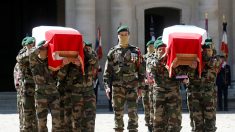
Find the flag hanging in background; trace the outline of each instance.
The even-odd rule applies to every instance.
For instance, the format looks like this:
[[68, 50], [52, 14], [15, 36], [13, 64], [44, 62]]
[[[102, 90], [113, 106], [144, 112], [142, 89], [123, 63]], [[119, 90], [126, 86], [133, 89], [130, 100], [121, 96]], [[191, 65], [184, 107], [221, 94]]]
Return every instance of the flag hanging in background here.
[[205, 13], [205, 29], [207, 33], [207, 39], [209, 37], [208, 26], [208, 15], [209, 14]]
[[153, 18], [151, 15], [151, 19], [150, 30], [150, 36], [152, 41], [155, 41], [155, 32], [153, 31], [155, 31], [154, 27], [154, 23]]
[[223, 33], [222, 40], [221, 44], [220, 49], [222, 53], [226, 58], [227, 60], [228, 56], [228, 50], [227, 35], [227, 30], [226, 32], [227, 22], [225, 21], [225, 17], [224, 16], [223, 27]]
[[98, 27], [97, 35], [95, 49], [96, 52], [99, 60], [102, 58], [103, 54], [102, 47], [102, 43], [101, 36], [100, 27]]

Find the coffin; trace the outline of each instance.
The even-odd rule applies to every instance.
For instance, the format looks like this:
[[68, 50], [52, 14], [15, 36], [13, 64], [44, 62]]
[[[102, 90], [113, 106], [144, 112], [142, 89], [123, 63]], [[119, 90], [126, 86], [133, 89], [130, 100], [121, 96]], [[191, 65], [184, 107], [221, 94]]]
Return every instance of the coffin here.
[[201, 47], [203, 43], [206, 38], [206, 30], [199, 28], [195, 26], [187, 25], [175, 25], [177, 26], [172, 26], [164, 29], [163, 34], [163, 43], [167, 44], [168, 51], [167, 66], [169, 73], [169, 77], [173, 76], [172, 75], [172, 68], [174, 68], [180, 65], [187, 65], [189, 66], [193, 64], [193, 62], [197, 61], [198, 63], [198, 67], [199, 77], [201, 77], [201, 68], [202, 62]]
[[62, 65], [63, 59], [65, 57], [78, 57], [80, 60], [82, 65], [82, 69], [84, 69], [84, 61], [83, 44], [82, 35], [76, 30], [72, 28], [65, 27], [51, 26], [41, 26], [33, 28], [32, 35], [36, 40], [36, 46], [40, 41], [45, 40], [49, 43], [48, 46], [48, 66], [51, 70], [55, 71], [60, 69]]

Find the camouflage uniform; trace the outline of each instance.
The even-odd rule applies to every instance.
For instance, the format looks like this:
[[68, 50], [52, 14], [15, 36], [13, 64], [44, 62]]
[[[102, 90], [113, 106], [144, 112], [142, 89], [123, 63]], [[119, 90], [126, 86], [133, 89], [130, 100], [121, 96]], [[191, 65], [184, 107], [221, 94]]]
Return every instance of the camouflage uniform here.
[[[151, 73], [154, 77], [155, 82], [153, 86], [153, 100], [154, 114], [153, 131], [156, 132], [179, 132], [181, 129], [181, 123], [182, 119], [181, 110], [181, 98], [179, 90], [179, 86], [178, 81], [174, 78], [176, 77], [169, 78], [169, 74], [167, 69], [166, 66], [166, 57], [160, 58], [157, 57], [159, 56], [155, 54], [155, 55], [148, 59], [147, 64], [149, 60], [151, 63]], [[177, 73], [174, 68], [172, 73]]]
[[66, 82], [66, 88], [64, 89], [68, 89], [71, 93], [70, 100], [71, 98], [72, 110], [72, 131], [77, 132], [84, 132], [82, 131], [90, 132], [94, 132], [95, 128], [96, 106], [96, 98], [93, 87], [93, 83], [94, 75], [98, 66], [98, 61], [95, 52], [93, 51], [90, 53], [84, 50], [85, 58], [84, 57], [85, 65], [85, 73], [82, 72], [82, 68], [81, 67], [71, 63], [67, 65], [62, 69], [60, 70], [64, 75]]
[[37, 54], [37, 50], [30, 54], [30, 65], [33, 76], [36, 85], [35, 92], [35, 100], [36, 112], [38, 120], [38, 131], [41, 132], [46, 132], [48, 131], [47, 124], [47, 120], [48, 110], [50, 110], [52, 118], [52, 131], [55, 132], [62, 131], [61, 129], [60, 108], [60, 104], [59, 93], [56, 87], [56, 73], [48, 69], [48, 62], [47, 58], [45, 59], [40, 59]]
[[20, 131], [24, 130], [23, 129], [23, 122], [22, 118], [23, 120], [22, 113], [23, 113], [22, 108], [22, 104], [21, 100], [22, 92], [21, 94], [22, 88], [22, 81], [21, 83], [22, 74], [19, 67], [19, 63], [16, 63], [15, 67], [14, 68], [14, 74], [13, 72], [14, 80], [15, 88], [17, 92], [17, 110], [19, 114], [19, 117]]
[[37, 124], [35, 110], [35, 102], [34, 98], [35, 90], [35, 85], [31, 71], [29, 64], [29, 56], [28, 51], [26, 48], [22, 48], [16, 58], [18, 63], [19, 63], [19, 68], [22, 73], [22, 79], [21, 77], [22, 87], [22, 94], [21, 99], [22, 103], [23, 119], [23, 131], [36, 131], [37, 127]]
[[[192, 78], [192, 74], [192, 73], [196, 72], [194, 71], [195, 72], [189, 73], [189, 76], [191, 76], [190, 78], [190, 86], [188, 86], [186, 87], [186, 91], [187, 105], [189, 113], [190, 123], [191, 129], [192, 127], [191, 131], [193, 131], [195, 128], [193, 120], [193, 116], [192, 107], [193, 98], [189, 96], [192, 94], [189, 94], [190, 92], [189, 87], [191, 87], [193, 86], [195, 82], [192, 80], [191, 79], [194, 79], [195, 81], [195, 78]], [[190, 88], [191, 89], [193, 88]]]
[[71, 89], [68, 87], [66, 77], [68, 70], [68, 66], [65, 66], [59, 70], [58, 75], [58, 79], [57, 86], [60, 94], [61, 104], [60, 102], [61, 112], [61, 123], [65, 129], [66, 132], [71, 132], [72, 130], [72, 109], [71, 94]]
[[192, 72], [189, 77], [190, 77], [190, 85], [189, 85], [187, 90], [188, 106], [190, 114], [191, 118], [192, 117], [191, 121], [192, 131], [195, 132], [215, 132], [216, 130], [216, 97], [215, 95], [216, 91], [215, 86], [215, 82], [218, 66], [219, 68], [219, 63], [216, 58], [213, 57], [205, 59], [205, 56], [203, 56], [204, 59], [203, 63], [205, 64], [202, 72], [202, 76], [201, 79], [199, 79], [197, 71]]
[[128, 105], [128, 114], [129, 118], [128, 125], [127, 129], [131, 132], [136, 132], [138, 127], [137, 103], [137, 91], [139, 87], [143, 88], [144, 86], [144, 80], [145, 70], [143, 65], [142, 64], [142, 59], [141, 54], [138, 48], [134, 46], [130, 45], [126, 48], [121, 48], [119, 44], [109, 51], [107, 58], [103, 79], [104, 79], [105, 88], [109, 88], [108, 87], [111, 81], [112, 83], [112, 103], [115, 116], [114, 118], [115, 122], [115, 131], [122, 132], [124, 129], [123, 117], [124, 113], [124, 107], [125, 101]]
[[[146, 126], [150, 127], [152, 127], [148, 129], [151, 129], [153, 126], [153, 119], [154, 115], [153, 104], [153, 92], [152, 94], [153, 86], [150, 84], [146, 84], [144, 89], [142, 91], [142, 102], [143, 102], [145, 118]], [[146, 63], [148, 58], [152, 58], [150, 57], [154, 55], [154, 53], [148, 53], [143, 56], [145, 64], [146, 74], [146, 78], [147, 80], [151, 79], [151, 80], [153, 79], [151, 75], [150, 74], [151, 69], [150, 68], [150, 64], [148, 63]]]

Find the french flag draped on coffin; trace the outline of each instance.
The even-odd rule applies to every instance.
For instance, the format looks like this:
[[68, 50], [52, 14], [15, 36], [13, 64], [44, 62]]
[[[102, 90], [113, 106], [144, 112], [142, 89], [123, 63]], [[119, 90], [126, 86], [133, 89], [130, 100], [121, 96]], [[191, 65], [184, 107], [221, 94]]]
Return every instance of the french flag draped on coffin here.
[[82, 70], [84, 71], [84, 59], [83, 46], [83, 42], [82, 35], [76, 30], [72, 28], [55, 26], [41, 26], [33, 28], [32, 32], [32, 36], [36, 38], [36, 44], [43, 40], [46, 40], [48, 44], [48, 66], [51, 70], [55, 71], [59, 70], [62, 65], [63, 59], [65, 57], [78, 57], [80, 61], [82, 66]]
[[169, 77], [173, 76], [172, 75], [172, 68], [181, 65], [192, 65], [193, 62], [197, 61], [198, 63], [198, 67], [199, 77], [201, 77], [202, 65], [201, 45], [205, 43], [204, 42], [207, 37], [206, 30], [203, 29], [192, 25], [176, 25], [174, 26], [168, 27], [163, 30], [163, 38], [162, 36], [163, 44], [164, 42], [167, 46], [168, 50], [167, 66], [169, 73]]

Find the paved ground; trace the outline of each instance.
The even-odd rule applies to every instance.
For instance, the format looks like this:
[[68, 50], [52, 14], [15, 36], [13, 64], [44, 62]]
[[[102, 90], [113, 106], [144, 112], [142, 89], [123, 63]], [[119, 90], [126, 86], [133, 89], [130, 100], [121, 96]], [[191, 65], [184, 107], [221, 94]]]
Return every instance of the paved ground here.
[[[17, 132], [19, 131], [18, 126], [19, 125], [18, 120], [18, 114], [17, 114], [14, 112], [1, 112], [0, 110], [0, 132]], [[235, 130], [235, 111], [230, 111], [226, 113], [222, 112], [217, 113], [217, 128], [218, 126], [217, 132], [234, 132]], [[96, 127], [95, 131], [98, 132], [113, 132], [113, 128], [112, 130], [114, 124], [113, 121], [113, 115], [112, 113], [107, 111], [108, 110], [98, 110], [97, 114], [96, 123]], [[183, 127], [181, 132], [190, 132], [189, 120], [189, 116], [187, 112], [184, 112], [183, 114], [183, 118], [182, 125]], [[147, 132], [147, 130], [145, 126], [144, 125], [144, 116], [142, 111], [140, 111], [139, 118], [139, 132]], [[51, 119], [49, 115], [48, 117], [48, 125], [49, 131], [51, 128]], [[127, 123], [127, 115], [125, 114], [124, 118], [125, 122], [125, 127]]]

